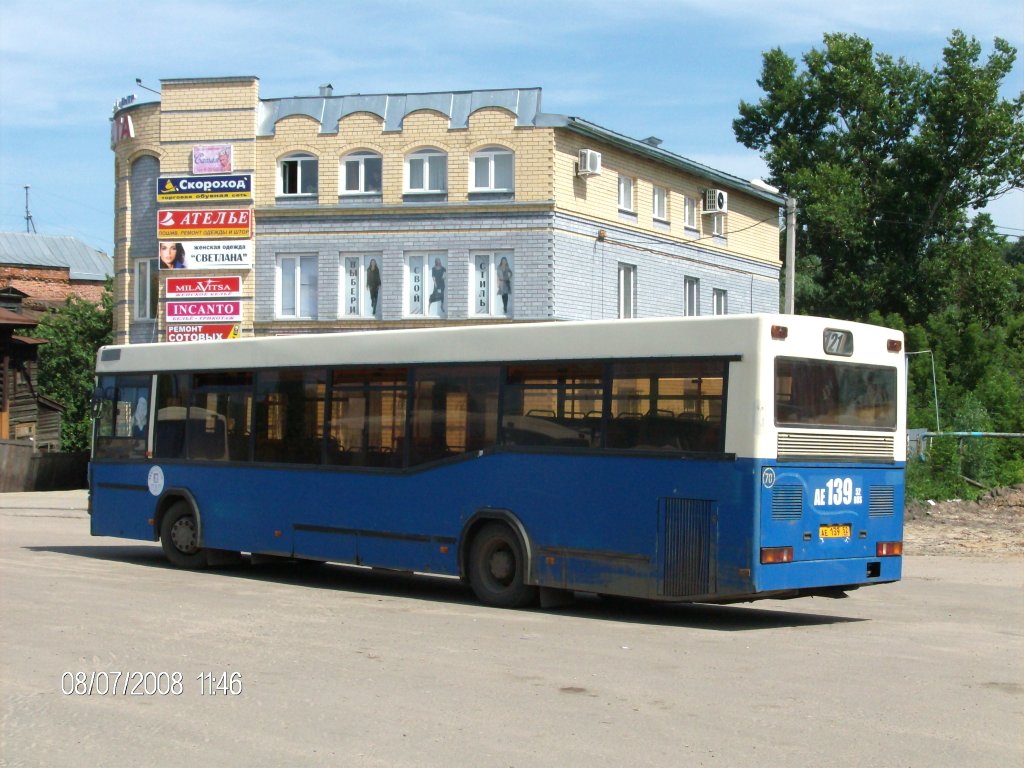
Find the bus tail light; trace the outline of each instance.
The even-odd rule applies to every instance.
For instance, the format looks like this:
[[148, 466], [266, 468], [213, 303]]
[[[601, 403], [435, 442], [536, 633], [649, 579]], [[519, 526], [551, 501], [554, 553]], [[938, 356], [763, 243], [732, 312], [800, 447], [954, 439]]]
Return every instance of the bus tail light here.
[[887, 351], [893, 353], [898, 353], [902, 351], [902, 341], [897, 339], [889, 339], [887, 342]]
[[775, 340], [786, 340], [788, 336], [788, 327], [780, 325], [771, 325], [771, 338]]
[[760, 551], [760, 560], [761, 564], [765, 564], [788, 563], [793, 561], [793, 547], [763, 547]]
[[876, 547], [876, 556], [880, 557], [895, 556], [902, 556], [903, 542], [901, 541], [892, 541], [890, 542], [877, 542]]

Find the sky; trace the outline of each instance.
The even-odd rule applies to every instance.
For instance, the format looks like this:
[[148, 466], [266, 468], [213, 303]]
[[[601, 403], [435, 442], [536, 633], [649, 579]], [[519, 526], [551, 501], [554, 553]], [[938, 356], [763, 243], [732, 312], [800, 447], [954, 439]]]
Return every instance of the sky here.
[[[634, 138], [661, 137], [667, 150], [747, 180], [768, 175], [761, 157], [737, 143], [731, 127], [741, 100], [757, 102], [763, 52], [778, 47], [797, 60], [811, 48], [821, 48], [825, 32], [854, 33], [871, 40], [876, 50], [934, 69], [954, 28], [978, 39], [987, 58], [996, 35], [1007, 40], [1021, 53], [1002, 94], [1009, 99], [1024, 90], [1024, 4], [1018, 0], [893, 0], [846, 0], [842, 3], [800, 0], [774, 5], [759, 0], [518, 0], [509, 3], [484, 0], [290, 0], [286, 2], [206, 0], [162, 1], [0, 0], [0, 230], [26, 232], [26, 184], [33, 225], [40, 234], [72, 236], [113, 255], [114, 156], [109, 147], [109, 122], [114, 101], [133, 93], [143, 102], [159, 98], [135, 83], [159, 90], [161, 79], [242, 75], [258, 76], [262, 98], [317, 95], [319, 84], [332, 83], [335, 95], [542, 87], [542, 111], [579, 117]], [[1002, 235], [1024, 236], [1024, 192], [1017, 190], [987, 207]]]

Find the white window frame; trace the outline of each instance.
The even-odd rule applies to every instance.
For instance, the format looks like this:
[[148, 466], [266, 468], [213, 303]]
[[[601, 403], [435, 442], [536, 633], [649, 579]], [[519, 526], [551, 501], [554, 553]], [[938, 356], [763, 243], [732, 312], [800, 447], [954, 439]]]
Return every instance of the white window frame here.
[[618, 177], [618, 206], [619, 210], [630, 213], [635, 213], [635, 191], [636, 183], [633, 177], [620, 174]]
[[[423, 148], [406, 155], [404, 162], [404, 194], [439, 194], [446, 193], [448, 188], [448, 155], [444, 151], [434, 148]], [[437, 188], [430, 187], [431, 171], [434, 164], [443, 164], [443, 183]], [[412, 164], [418, 161], [423, 161], [422, 175], [423, 187], [412, 187]]]
[[[515, 263], [512, 250], [497, 250], [495, 251], [476, 251], [471, 254], [470, 294], [470, 312], [473, 316], [512, 317], [514, 310], [515, 286]], [[503, 259], [505, 259], [512, 273], [507, 311], [498, 290], [498, 272]]]
[[[515, 180], [515, 156], [513, 151], [501, 146], [488, 146], [474, 153], [469, 160], [469, 192], [514, 192]], [[498, 164], [506, 158], [511, 163], [508, 184], [504, 186], [498, 186]], [[478, 165], [481, 161], [486, 164], [485, 172], [486, 178], [484, 185], [478, 185], [478, 177], [477, 173]]]
[[700, 282], [699, 278], [687, 276], [684, 279], [684, 288], [683, 293], [684, 301], [683, 316], [700, 316]]
[[718, 315], [724, 315], [728, 314], [728, 292], [724, 289], [713, 289], [713, 314]]
[[698, 229], [697, 201], [695, 197], [684, 196], [684, 227], [689, 229], [696, 230]]
[[[383, 157], [378, 153], [368, 150], [358, 150], [341, 157], [339, 167], [339, 196], [378, 195], [382, 193], [383, 179]], [[367, 188], [366, 164], [367, 160], [377, 160], [380, 164], [380, 170], [377, 188]], [[356, 189], [348, 189], [349, 173], [349, 163], [356, 163]]]
[[[319, 289], [318, 281], [319, 275], [318, 256], [314, 254], [278, 254], [276, 262], [275, 311], [277, 319], [299, 320], [304, 319], [316, 319], [318, 315]], [[292, 313], [286, 313], [284, 291], [286, 272], [292, 270], [293, 274], [290, 280], [292, 284], [292, 295], [289, 302], [293, 308]], [[308, 308], [310, 312], [303, 312], [302, 297], [302, 289], [311, 285], [313, 289], [313, 306]], [[290, 266], [286, 266], [286, 262], [295, 262]]]
[[[383, 259], [381, 251], [367, 253], [341, 253], [340, 260], [341, 289], [339, 293], [339, 318], [344, 319], [382, 319], [384, 283], [378, 287], [378, 298], [375, 314], [371, 295], [367, 282], [367, 276], [371, 262], [375, 261], [378, 269], [383, 279]], [[355, 313], [349, 311], [353, 305], [354, 298]]]
[[[403, 306], [403, 316], [414, 318], [432, 318], [443, 319], [448, 317], [450, 294], [450, 280], [447, 272], [448, 264], [448, 251], [412, 251], [404, 253]], [[434, 289], [433, 269], [438, 258], [445, 271], [443, 276], [445, 284], [442, 303], [429, 301]], [[418, 309], [414, 296], [417, 292], [417, 278], [418, 280], [418, 294], [420, 298]]]
[[668, 222], [668, 189], [662, 186], [654, 185], [652, 191], [652, 214], [654, 219], [661, 222]]
[[712, 215], [712, 236], [720, 238], [726, 238], [727, 213], [719, 213]]
[[[319, 157], [306, 152], [299, 152], [290, 154], [281, 158], [278, 162], [277, 177], [277, 195], [284, 197], [316, 197], [319, 189]], [[286, 165], [296, 164], [296, 191], [285, 191]], [[302, 191], [304, 186], [304, 177], [310, 173], [308, 169], [311, 164], [313, 168], [314, 184], [312, 190]]]
[[154, 321], [158, 319], [159, 311], [159, 258], [139, 259], [135, 261], [135, 319], [143, 321]]
[[636, 297], [637, 293], [636, 280], [637, 269], [636, 265], [619, 262], [618, 267], [618, 318], [623, 319], [636, 317]]

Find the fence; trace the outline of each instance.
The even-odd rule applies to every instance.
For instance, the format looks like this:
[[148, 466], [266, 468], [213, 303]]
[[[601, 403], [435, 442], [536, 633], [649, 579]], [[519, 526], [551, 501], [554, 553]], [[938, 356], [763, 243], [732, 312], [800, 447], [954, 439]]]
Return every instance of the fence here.
[[36, 452], [31, 444], [19, 441], [0, 441], [0, 492], [66, 490], [87, 487], [88, 452], [64, 453]]

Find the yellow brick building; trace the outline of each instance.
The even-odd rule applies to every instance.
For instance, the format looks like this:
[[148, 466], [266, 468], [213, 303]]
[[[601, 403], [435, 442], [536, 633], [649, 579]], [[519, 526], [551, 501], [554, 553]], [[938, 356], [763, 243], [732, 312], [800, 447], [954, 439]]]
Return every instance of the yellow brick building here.
[[[785, 200], [773, 190], [700, 165], [661, 148], [656, 139], [636, 140], [581, 119], [541, 111], [541, 89], [335, 96], [329, 85], [310, 97], [261, 99], [256, 77], [163, 80], [159, 102], [126, 105], [114, 114], [112, 128], [116, 186], [115, 342], [162, 341], [220, 333], [242, 336], [436, 324], [778, 311], [779, 211]], [[247, 217], [247, 231], [219, 229], [219, 219]]]

